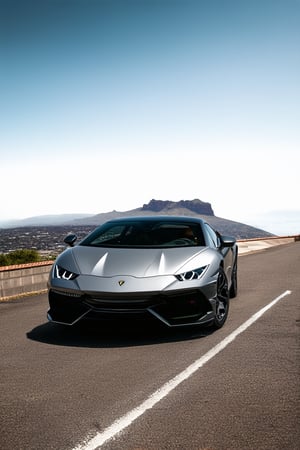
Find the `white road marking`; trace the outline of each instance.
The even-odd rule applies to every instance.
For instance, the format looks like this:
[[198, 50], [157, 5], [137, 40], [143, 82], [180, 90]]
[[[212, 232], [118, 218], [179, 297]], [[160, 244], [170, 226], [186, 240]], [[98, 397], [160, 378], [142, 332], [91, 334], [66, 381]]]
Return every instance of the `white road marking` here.
[[106, 442], [114, 437], [120, 432], [129, 426], [138, 418], [154, 406], [165, 397], [180, 384], [187, 379], [211, 359], [233, 342], [237, 336], [243, 332], [260, 318], [264, 313], [275, 305], [279, 301], [291, 293], [291, 291], [287, 290], [264, 307], [252, 316], [245, 322], [222, 341], [176, 376], [165, 384], [150, 396], [142, 403], [140, 405], [117, 420], [110, 426], [90, 439], [86, 439], [83, 444], [76, 447], [72, 450], [94, 450], [100, 447]]

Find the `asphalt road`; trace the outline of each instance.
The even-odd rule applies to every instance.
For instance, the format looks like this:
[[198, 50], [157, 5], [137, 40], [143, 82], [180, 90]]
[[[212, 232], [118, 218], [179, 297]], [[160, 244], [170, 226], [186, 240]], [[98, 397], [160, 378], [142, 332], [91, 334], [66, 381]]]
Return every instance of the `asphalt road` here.
[[[217, 332], [197, 329], [170, 332], [159, 327], [139, 329], [130, 326], [121, 328], [112, 326], [105, 330], [89, 329], [82, 327], [64, 329], [46, 321], [47, 296], [35, 296], [0, 304], [0, 450], [65, 450], [79, 448], [90, 450], [95, 447], [93, 438], [105, 441], [101, 448], [105, 450], [159, 450], [167, 449], [190, 450], [300, 450], [299, 418], [299, 311], [300, 289], [300, 243], [294, 243], [239, 257], [239, 293], [237, 298], [232, 300], [230, 314], [225, 326]], [[252, 316], [275, 299], [279, 300], [258, 319]], [[238, 328], [251, 318], [253, 322], [244, 330]], [[174, 377], [184, 372], [186, 376], [182, 382]], [[224, 348], [218, 352], [215, 345], [223, 343]], [[133, 411], [140, 416], [136, 418], [127, 414]], [[106, 442], [102, 432], [108, 428]], [[191, 366], [196, 361], [199, 367]]]

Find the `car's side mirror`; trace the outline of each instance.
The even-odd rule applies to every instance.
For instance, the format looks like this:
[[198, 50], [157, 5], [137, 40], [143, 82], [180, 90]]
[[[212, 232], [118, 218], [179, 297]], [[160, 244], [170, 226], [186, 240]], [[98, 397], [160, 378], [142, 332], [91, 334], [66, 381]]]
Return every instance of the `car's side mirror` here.
[[221, 246], [222, 247], [233, 247], [235, 245], [236, 241], [237, 240], [233, 237], [229, 236], [219, 235]]
[[76, 242], [77, 238], [78, 237], [74, 234], [69, 234], [65, 237], [64, 242], [71, 247], [73, 247], [75, 242]]

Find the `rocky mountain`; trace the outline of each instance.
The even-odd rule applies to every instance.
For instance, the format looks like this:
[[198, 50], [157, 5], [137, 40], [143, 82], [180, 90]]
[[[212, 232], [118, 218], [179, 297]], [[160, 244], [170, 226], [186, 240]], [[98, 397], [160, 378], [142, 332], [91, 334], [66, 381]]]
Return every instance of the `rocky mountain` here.
[[160, 213], [164, 211], [165, 214], [168, 211], [173, 211], [176, 209], [186, 209], [193, 212], [197, 214], [204, 215], [213, 216], [214, 214], [210, 203], [204, 202], [198, 199], [190, 200], [182, 200], [178, 202], [171, 201], [167, 200], [165, 201], [152, 199], [148, 204], [144, 204], [140, 211], [148, 211]]
[[92, 225], [97, 226], [109, 220], [122, 217], [142, 216], [151, 215], [165, 215], [192, 216], [199, 217], [205, 220], [214, 228], [222, 234], [232, 235], [238, 239], [264, 237], [272, 236], [273, 234], [263, 230], [248, 225], [215, 216], [211, 204], [198, 199], [190, 200], [183, 200], [176, 202], [167, 200], [165, 201], [152, 199], [148, 204], [144, 204], [142, 207], [123, 212], [113, 211], [106, 213], [101, 213], [85, 219], [74, 220], [72, 225]]
[[182, 200], [177, 202], [166, 200], [157, 200], [153, 199], [147, 204], [145, 204], [141, 207], [131, 210], [122, 212], [114, 210], [110, 212], [93, 215], [85, 215], [79, 214], [75, 215], [45, 216], [35, 217], [21, 221], [10, 226], [6, 226], [2, 228], [28, 227], [32, 226], [55, 227], [63, 226], [64, 232], [70, 231], [75, 232], [77, 228], [80, 229], [86, 226], [90, 229], [99, 225], [111, 219], [124, 217], [152, 215], [165, 215], [192, 216], [199, 217], [205, 220], [214, 228], [222, 234], [231, 235], [239, 239], [255, 238], [272, 236], [272, 234], [264, 230], [244, 224], [215, 216], [211, 204], [198, 199], [190, 200]]

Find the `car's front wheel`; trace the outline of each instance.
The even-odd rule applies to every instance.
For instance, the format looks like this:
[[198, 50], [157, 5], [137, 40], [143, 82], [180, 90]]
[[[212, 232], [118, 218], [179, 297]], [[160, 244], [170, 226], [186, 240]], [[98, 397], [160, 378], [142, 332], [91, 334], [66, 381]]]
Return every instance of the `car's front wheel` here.
[[215, 328], [221, 328], [224, 324], [227, 318], [229, 309], [229, 295], [228, 282], [224, 271], [222, 267], [220, 267], [218, 277], [217, 284], [216, 305], [216, 309], [215, 318], [213, 324]]

